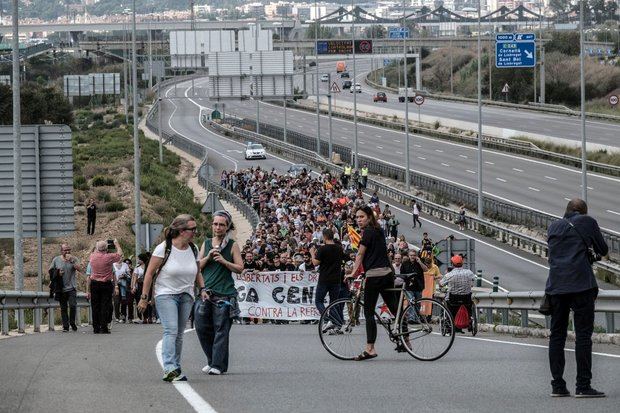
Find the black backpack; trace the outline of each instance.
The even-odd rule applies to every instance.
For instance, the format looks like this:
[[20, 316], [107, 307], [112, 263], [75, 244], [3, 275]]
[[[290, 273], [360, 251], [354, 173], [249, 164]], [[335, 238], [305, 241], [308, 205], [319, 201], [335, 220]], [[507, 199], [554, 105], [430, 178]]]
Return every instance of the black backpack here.
[[[151, 282], [152, 288], [155, 284], [155, 281], [159, 273], [165, 265], [170, 257], [172, 246], [172, 238], [166, 238], [165, 251], [163, 259], [153, 277], [152, 284]], [[191, 248], [196, 260], [198, 257], [198, 248], [194, 243], [190, 242], [189, 244]]]

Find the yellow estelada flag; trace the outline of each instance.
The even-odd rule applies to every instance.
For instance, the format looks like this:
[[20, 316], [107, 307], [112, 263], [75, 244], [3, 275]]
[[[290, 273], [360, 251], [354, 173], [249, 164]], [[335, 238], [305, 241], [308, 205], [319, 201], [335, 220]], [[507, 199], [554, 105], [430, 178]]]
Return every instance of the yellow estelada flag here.
[[356, 251], [358, 249], [360, 240], [361, 240], [361, 236], [360, 235], [353, 226], [349, 225], [348, 226], [348, 233], [352, 248]]

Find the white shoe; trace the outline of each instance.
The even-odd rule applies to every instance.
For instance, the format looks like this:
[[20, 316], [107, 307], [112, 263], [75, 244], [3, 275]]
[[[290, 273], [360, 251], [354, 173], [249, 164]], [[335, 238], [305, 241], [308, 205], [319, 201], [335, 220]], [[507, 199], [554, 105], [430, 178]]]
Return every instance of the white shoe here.
[[336, 326], [330, 321], [328, 321], [325, 326], [322, 330], [323, 333], [325, 333], [330, 330], [334, 328]]
[[156, 319], [155, 323], [157, 324], [161, 324], [161, 323], [160, 319]]
[[214, 368], [210, 368], [208, 372], [209, 375], [220, 375], [223, 373], [218, 369]]
[[202, 370], [203, 373], [208, 374], [211, 368], [209, 365], [207, 365], [203, 367]]

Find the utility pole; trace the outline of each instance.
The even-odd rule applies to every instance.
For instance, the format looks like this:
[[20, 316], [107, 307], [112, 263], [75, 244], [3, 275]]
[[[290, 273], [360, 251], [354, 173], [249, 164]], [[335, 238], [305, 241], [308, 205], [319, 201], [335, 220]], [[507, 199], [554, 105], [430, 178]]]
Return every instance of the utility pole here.
[[352, 24], [351, 28], [352, 34], [352, 44], [353, 66], [353, 85], [354, 91], [353, 95], [354, 99], [354, 108], [353, 112], [354, 120], [354, 160], [353, 165], [355, 169], [358, 169], [358, 160], [359, 156], [358, 149], [358, 133], [357, 112], [357, 108], [356, 71], [356, 65], [355, 42], [355, 24], [354, 1], [352, 0], [351, 5], [352, 10], [351, 12]]
[[189, 4], [190, 8], [190, 24], [191, 30], [195, 30], [195, 22], [194, 3], [195, 3], [194, 0], [190, 0]]
[[[403, 48], [404, 70], [405, 105], [405, 138], [406, 168], [405, 177], [406, 189], [409, 192], [411, 188], [410, 175], [410, 171], [411, 167], [410, 163], [409, 118], [409, 107], [408, 88], [407, 55], [406, 37], [403, 32]], [[406, 10], [405, 0], [403, 0], [403, 22], [402, 24], [403, 30], [406, 26], [405, 18]]]
[[483, 203], [482, 180], [482, 167], [483, 163], [482, 158], [482, 113], [481, 74], [481, 17], [481, 0], [478, 0], [477, 5], [478, 19], [477, 24], [478, 28], [477, 41], [477, 93], [478, 115], [478, 189], [478, 215], [481, 219], [483, 216]]
[[162, 128], [162, 121], [163, 101], [161, 97], [161, 83], [160, 83], [162, 79], [158, 75], [157, 85], [158, 117], [158, 128], [159, 150], [159, 160], [163, 165], [163, 149]]
[[582, 198], [587, 204], [587, 164], [586, 131], [585, 106], [585, 80], [584, 71], [585, 67], [584, 30], [583, 31], [584, 20], [583, 16], [584, 10], [584, 0], [580, 0], [579, 26], [580, 40], [580, 101], [581, 123], [581, 155], [582, 177]]
[[[13, 36], [12, 43], [12, 87], [13, 109], [13, 143], [14, 195], [14, 287], [16, 291], [22, 291], [24, 287], [23, 256], [23, 221], [22, 198], [22, 171], [21, 164], [22, 160], [21, 147], [21, 112], [20, 87], [19, 33], [18, 0], [13, 0], [12, 31]], [[19, 314], [18, 320], [19, 322], [18, 329], [23, 332], [23, 309]]]
[[332, 142], [333, 137], [332, 132], [332, 102], [331, 79], [331, 73], [328, 73], [328, 104], [329, 126], [329, 130], [328, 153], [328, 160], [332, 160], [332, 154], [333, 146]]
[[141, 201], [140, 197], [141, 193], [140, 172], [140, 150], [138, 128], [138, 95], [137, 70], [136, 33], [136, 0], [132, 1], [132, 79], [133, 87], [132, 91], [133, 97], [133, 132], [134, 154], [134, 173], [135, 219], [135, 257], [141, 252]]
[[153, 79], [153, 72], [152, 67], [153, 63], [152, 56], [152, 35], [150, 27], [150, 20], [149, 22], [147, 31], [148, 37], [148, 62], [149, 66], [148, 73], [149, 74], [148, 85], [149, 90], [151, 90], [153, 86], [152, 77]]
[[124, 88], [125, 112], [126, 125], [128, 125], [129, 102], [128, 89], [128, 66], [127, 59], [128, 61], [127, 52], [127, 29], [124, 21], [123, 28], [123, 66]]
[[320, 83], [319, 74], [318, 49], [317, 45], [318, 43], [319, 21], [319, 10], [317, 7], [317, 1], [315, 0], [314, 4], [315, 10], [314, 28], [315, 34], [315, 48], [316, 88], [316, 102], [317, 130], [316, 134], [317, 148], [317, 155], [321, 156], [320, 143], [321, 143], [320, 136], [320, 96], [319, 81]]
[[[254, 97], [256, 101], [256, 133], [259, 134], [260, 132], [260, 100], [258, 94], [258, 74], [255, 77], [255, 84]], [[259, 32], [259, 25], [258, 14], [255, 21], [255, 54], [259, 55], [258, 54], [258, 50], [259, 44], [258, 40]]]

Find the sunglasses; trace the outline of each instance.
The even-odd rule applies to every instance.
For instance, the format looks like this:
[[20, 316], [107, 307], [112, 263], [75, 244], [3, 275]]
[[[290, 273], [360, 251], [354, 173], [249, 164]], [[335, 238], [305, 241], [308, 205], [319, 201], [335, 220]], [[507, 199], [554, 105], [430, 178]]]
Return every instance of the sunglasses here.
[[186, 228], [183, 230], [188, 231], [189, 231], [193, 233], [196, 233], [197, 231], [197, 227], [193, 227], [191, 228]]

